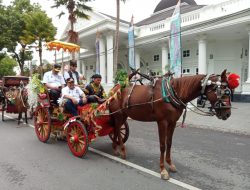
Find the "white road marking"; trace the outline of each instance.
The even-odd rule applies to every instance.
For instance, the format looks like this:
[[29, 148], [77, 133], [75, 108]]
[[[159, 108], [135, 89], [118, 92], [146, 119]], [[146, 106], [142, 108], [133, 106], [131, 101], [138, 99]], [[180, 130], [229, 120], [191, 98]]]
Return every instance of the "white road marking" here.
[[[111, 155], [93, 148], [89, 147], [89, 150], [94, 153], [98, 154], [102, 156], [110, 159], [121, 163], [122, 164], [126, 165], [132, 168], [139, 170], [143, 172], [159, 178], [161, 178], [160, 174], [156, 172], [143, 167], [125, 160], [122, 159]], [[198, 188], [182, 182], [172, 178], [168, 179], [170, 180], [166, 180], [166, 182], [170, 182], [171, 183], [189, 190], [202, 190]], [[4, 116], [11, 119], [15, 119], [15, 118], [6, 115]], [[34, 128], [35, 128], [35, 126], [30, 124], [28, 124], [29, 127]]]

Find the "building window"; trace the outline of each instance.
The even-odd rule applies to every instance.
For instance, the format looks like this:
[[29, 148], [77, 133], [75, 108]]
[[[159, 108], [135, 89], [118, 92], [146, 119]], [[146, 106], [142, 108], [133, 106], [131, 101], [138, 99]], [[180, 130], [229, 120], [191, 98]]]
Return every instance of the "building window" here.
[[199, 50], [197, 48], [196, 53], [197, 57], [199, 54]]
[[200, 69], [196, 68], [196, 74], [199, 74], [199, 70]]
[[189, 74], [190, 73], [190, 69], [188, 68], [184, 68], [182, 71], [183, 74]]
[[86, 65], [85, 70], [88, 70], [88, 66], [87, 67]]
[[248, 56], [248, 50], [246, 48], [245, 52], [245, 56]]
[[159, 53], [158, 55], [154, 55], [154, 61], [159, 61]]
[[90, 70], [93, 70], [93, 65], [90, 65]]
[[183, 53], [183, 57], [190, 57], [190, 50], [184, 50]]
[[170, 53], [168, 53], [168, 59], [170, 59]]

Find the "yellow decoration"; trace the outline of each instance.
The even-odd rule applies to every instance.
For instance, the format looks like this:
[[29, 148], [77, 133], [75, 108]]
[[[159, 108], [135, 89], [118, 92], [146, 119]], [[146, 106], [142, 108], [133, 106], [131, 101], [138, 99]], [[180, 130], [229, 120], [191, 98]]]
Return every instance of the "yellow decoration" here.
[[55, 49], [59, 51], [61, 49], [65, 50], [63, 51], [74, 52], [79, 52], [80, 50], [80, 46], [72, 43], [63, 42], [61, 41], [56, 40], [54, 41], [49, 42], [46, 44], [49, 50], [53, 50]]

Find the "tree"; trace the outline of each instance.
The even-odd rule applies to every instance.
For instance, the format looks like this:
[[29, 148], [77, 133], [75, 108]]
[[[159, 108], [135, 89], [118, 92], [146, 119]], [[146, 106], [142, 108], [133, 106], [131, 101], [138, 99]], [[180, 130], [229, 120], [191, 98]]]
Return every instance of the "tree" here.
[[42, 46], [43, 42], [47, 42], [53, 40], [55, 35], [56, 35], [56, 29], [52, 23], [52, 19], [47, 16], [47, 14], [39, 9], [37, 9], [24, 15], [25, 29], [23, 32], [23, 36], [19, 37], [21, 38], [23, 44], [27, 44], [38, 43], [38, 47], [40, 63], [41, 69], [43, 65], [42, 60]]
[[118, 58], [119, 54], [119, 35], [120, 19], [120, 1], [124, 2], [125, 4], [126, 0], [116, 0], [116, 11], [117, 15], [116, 20], [116, 29], [115, 38], [114, 53], [114, 73], [118, 72], [117, 71]]
[[27, 44], [23, 43], [23, 42], [20, 38], [23, 34], [23, 30], [25, 27], [24, 18], [23, 20], [23, 15], [31, 11], [36, 7], [38, 7], [38, 5], [31, 6], [30, 1], [31, 0], [14, 0], [10, 6], [6, 7], [1, 7], [0, 9], [1, 13], [0, 18], [0, 29], [1, 33], [0, 40], [0, 48], [4, 48], [3, 47], [7, 48], [8, 52], [12, 53], [13, 58], [15, 58], [20, 68], [21, 74], [22, 76], [23, 72], [23, 70], [25, 63], [26, 57], [25, 47], [26, 49]]
[[[70, 42], [76, 44], [77, 44], [78, 40], [78, 34], [75, 30], [74, 32], [74, 24], [76, 21], [77, 17], [83, 18], [85, 19], [89, 19], [89, 15], [86, 14], [85, 11], [92, 11], [92, 8], [88, 6], [84, 3], [92, 1], [90, 0], [54, 0], [55, 4], [52, 8], [58, 8], [61, 6], [65, 6], [68, 10], [69, 15], [68, 19], [70, 22], [70, 29], [68, 32], [68, 42]], [[65, 14], [63, 11], [58, 15], [60, 19], [60, 17]], [[74, 58], [74, 52], [73, 55], [73, 60]]]
[[16, 73], [14, 71], [14, 67], [18, 66], [17, 65], [16, 61], [12, 58], [8, 57], [10, 56], [5, 56], [4, 58], [0, 60], [0, 79], [4, 76], [11, 75], [15, 75]]

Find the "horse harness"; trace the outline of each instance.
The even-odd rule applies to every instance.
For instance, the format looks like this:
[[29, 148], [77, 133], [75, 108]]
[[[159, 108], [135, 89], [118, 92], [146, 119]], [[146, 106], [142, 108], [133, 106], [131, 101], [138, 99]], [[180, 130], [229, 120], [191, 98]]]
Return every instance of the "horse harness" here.
[[[152, 110], [153, 112], [154, 108], [153, 104], [154, 102], [154, 89], [156, 82], [159, 79], [157, 78], [150, 78], [149, 81], [150, 79], [150, 84], [146, 86], [150, 86], [151, 87], [150, 94], [151, 98], [150, 102], [146, 102], [146, 103], [150, 103]], [[130, 98], [132, 94], [137, 81], [139, 81], [141, 85], [144, 85], [141, 80], [142, 79], [139, 79], [134, 82], [133, 83], [132, 87], [129, 92], [127, 101], [126, 106], [126, 108], [130, 108], [131, 107], [130, 102]]]
[[[210, 107], [213, 109], [226, 109], [231, 108], [231, 91], [228, 86], [228, 83], [226, 82], [221, 82], [221, 78], [220, 75], [207, 75], [206, 76], [201, 82], [202, 89], [201, 92], [201, 99], [204, 99], [205, 97], [205, 90], [207, 86], [214, 85], [212, 89], [207, 91], [208, 92], [215, 91], [216, 97], [217, 95], [217, 100], [214, 105], [214, 106]], [[214, 82], [208, 79], [211, 77], [215, 77], [216, 76], [218, 77], [218, 80]], [[224, 96], [228, 96], [229, 98], [229, 102], [224, 102], [222, 98]], [[222, 88], [223, 87], [225, 88]]]

